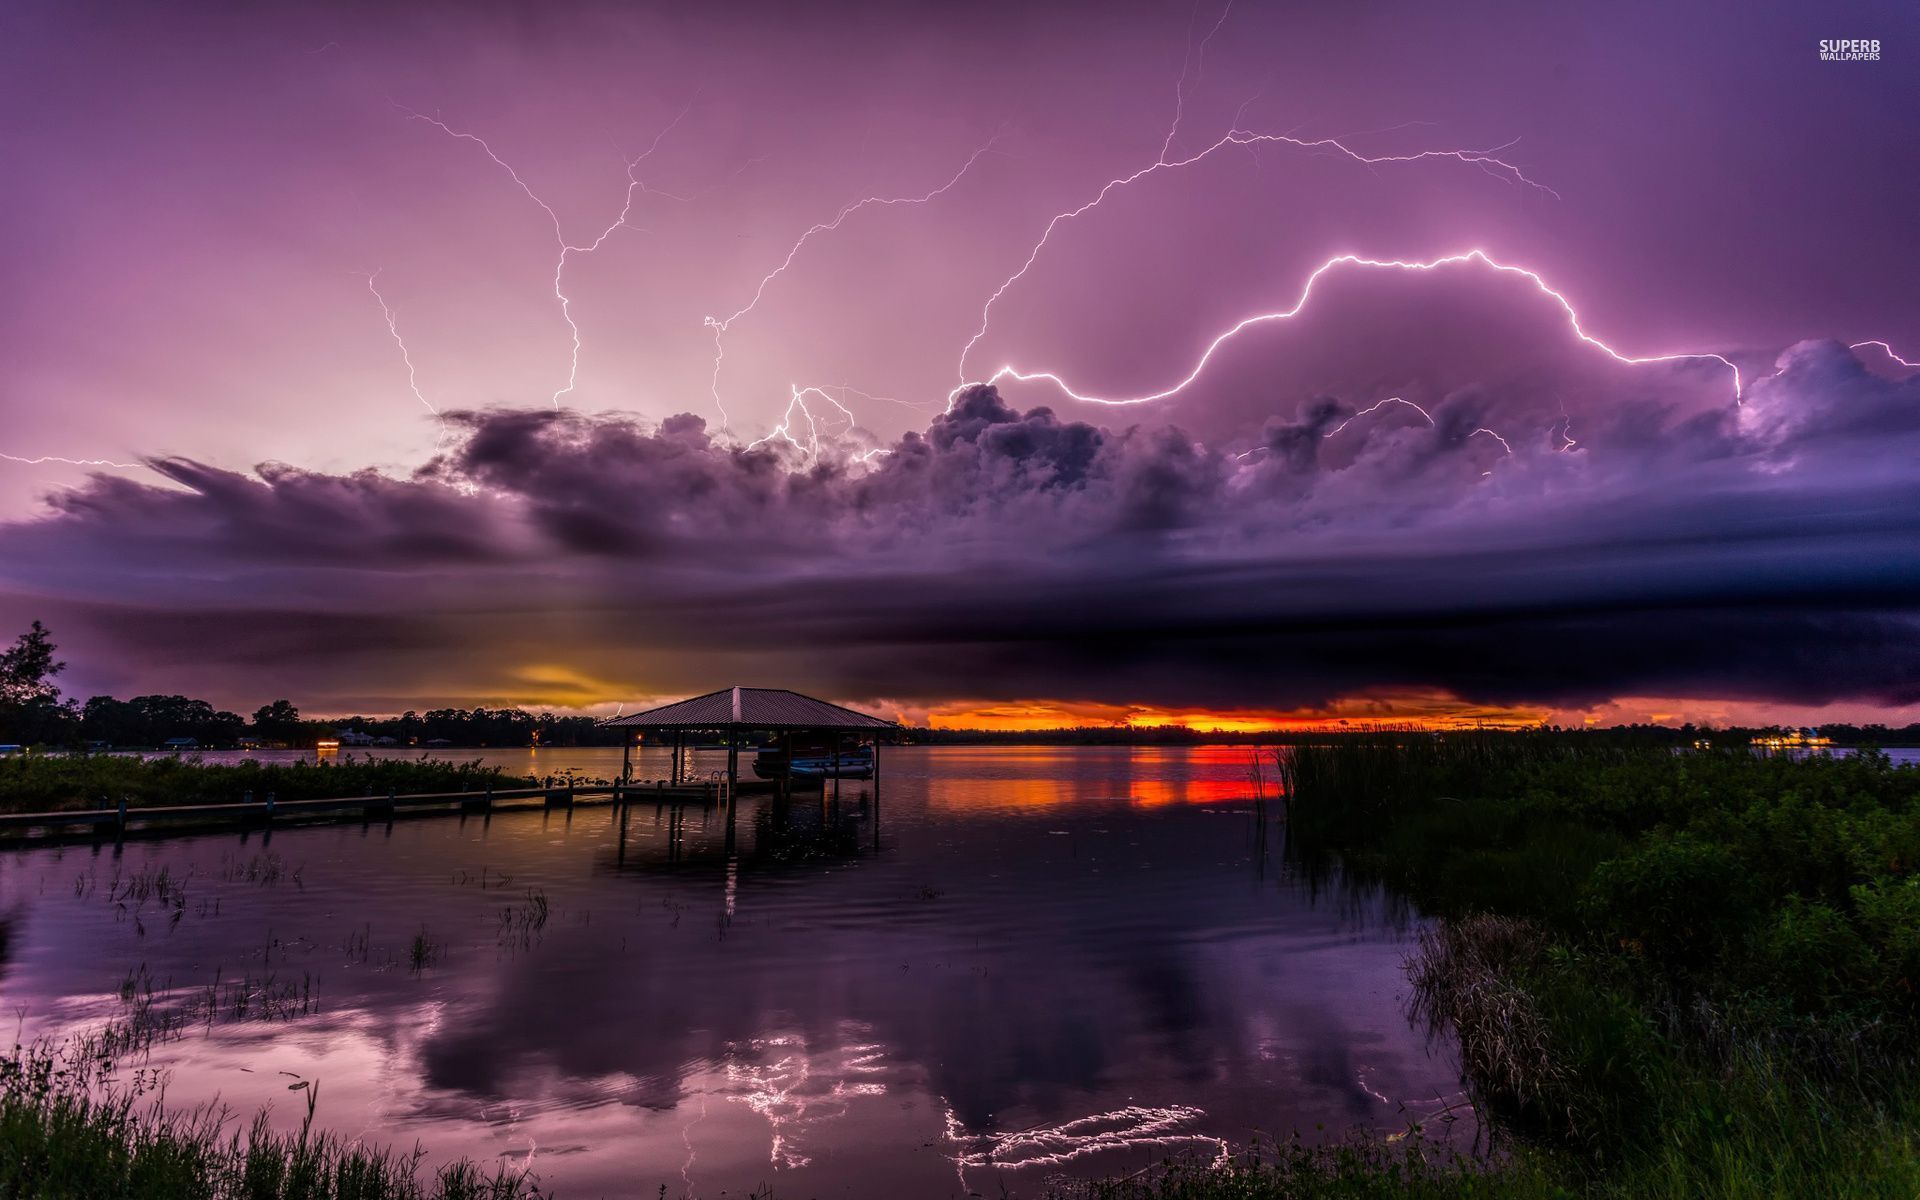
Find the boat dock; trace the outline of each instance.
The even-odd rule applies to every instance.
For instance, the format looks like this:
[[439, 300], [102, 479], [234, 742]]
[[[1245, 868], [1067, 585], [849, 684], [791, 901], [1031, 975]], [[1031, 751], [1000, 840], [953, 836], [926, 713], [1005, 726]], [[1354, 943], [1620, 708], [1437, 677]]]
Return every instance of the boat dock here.
[[[413, 817], [530, 810], [570, 809], [578, 805], [728, 805], [730, 793], [727, 780], [721, 778], [698, 782], [571, 783], [557, 787], [491, 788], [475, 791], [307, 799], [280, 801], [270, 794], [264, 800], [152, 806], [122, 804], [112, 808], [0, 814], [0, 842], [94, 839], [237, 827], [268, 827], [358, 820], [367, 823]], [[733, 794], [776, 791], [773, 781], [741, 780]]]

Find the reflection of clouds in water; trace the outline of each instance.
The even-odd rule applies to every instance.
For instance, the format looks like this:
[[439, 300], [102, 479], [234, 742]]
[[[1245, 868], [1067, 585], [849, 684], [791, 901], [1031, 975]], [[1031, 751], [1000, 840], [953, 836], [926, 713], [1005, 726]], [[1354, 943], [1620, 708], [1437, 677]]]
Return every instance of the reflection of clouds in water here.
[[1132, 1105], [1116, 1110], [1010, 1132], [968, 1133], [950, 1107], [946, 1114], [947, 1137], [956, 1147], [953, 1158], [964, 1186], [966, 1169], [991, 1167], [1006, 1170], [1061, 1166], [1092, 1155], [1150, 1147], [1161, 1148], [1177, 1146], [1213, 1148], [1216, 1162], [1224, 1162], [1231, 1151], [1226, 1140], [1193, 1131], [1190, 1127], [1206, 1115], [1203, 1109], [1181, 1105], [1158, 1107]]
[[[750, 1040], [730, 1050], [726, 1070], [728, 1082], [737, 1092], [729, 1098], [743, 1103], [767, 1119], [771, 1131], [770, 1162], [777, 1168], [803, 1168], [810, 1160], [799, 1148], [798, 1141], [811, 1126], [844, 1116], [853, 1098], [884, 1095], [887, 1087], [877, 1078], [886, 1070], [884, 1047], [870, 1042], [855, 1041], [818, 1052], [811, 1051], [803, 1034], [784, 1034]], [[867, 1032], [851, 1025], [840, 1032], [856, 1037]]]
[[[71, 896], [74, 863], [40, 851], [0, 878], [0, 908], [37, 905], [9, 968], [7, 995], [54, 1033], [121, 1014], [120, 967], [145, 960], [156, 981], [199, 980], [238, 954], [256, 971], [266, 944], [281, 975], [314, 971], [325, 1005], [295, 1022], [229, 1024], [163, 1048], [175, 1096], [277, 1108], [277, 1127], [299, 1125], [266, 1066], [326, 1081], [320, 1120], [339, 1132], [537, 1172], [564, 1195], [652, 1194], [664, 1181], [668, 1200], [751, 1188], [775, 1173], [791, 1187], [883, 1195], [947, 1194], [962, 1157], [1022, 1179], [1119, 1169], [1126, 1153], [1208, 1157], [1243, 1130], [1373, 1126], [1390, 1133], [1445, 1106], [1398, 1101], [1454, 1090], [1456, 1070], [1409, 1029], [1399, 1003], [1403, 935], [1374, 891], [1305, 887], [1292, 873], [1222, 877], [1250, 864], [1247, 828], [1199, 808], [1084, 802], [1028, 812], [1002, 806], [1009, 783], [1041, 777], [1070, 797], [1143, 794], [1143, 779], [1246, 786], [1242, 753], [900, 754], [889, 785], [890, 844], [855, 871], [742, 859], [668, 860], [662, 840], [634, 834], [620, 862], [609, 823], [502, 813], [491, 822], [399, 824], [382, 844], [341, 826], [276, 833], [276, 852], [305, 865], [305, 891], [238, 886], [221, 874], [231, 838], [130, 845], [130, 866], [194, 871], [195, 888], [228, 896], [218, 921], [194, 912], [166, 938], [140, 938], [97, 900]], [[561, 914], [532, 951], [494, 954], [501, 892], [457, 882], [510, 861], [509, 897], [539, 886]], [[430, 972], [380, 969], [424, 924], [451, 952]], [[1195, 1107], [1184, 1123], [1127, 1111], [1139, 1099]], [[1006, 1137], [944, 1136], [943, 1114], [965, 1131], [1048, 1127]], [[1067, 1154], [1071, 1167], [1032, 1166]]]

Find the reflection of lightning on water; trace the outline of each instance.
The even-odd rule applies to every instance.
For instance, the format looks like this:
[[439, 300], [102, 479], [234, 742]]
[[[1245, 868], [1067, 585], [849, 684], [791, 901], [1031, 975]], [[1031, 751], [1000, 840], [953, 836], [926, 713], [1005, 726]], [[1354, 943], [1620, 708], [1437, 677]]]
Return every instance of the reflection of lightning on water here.
[[1361, 1090], [1380, 1104], [1394, 1106], [1398, 1114], [1408, 1121], [1407, 1128], [1387, 1136], [1386, 1141], [1397, 1142], [1431, 1122], [1451, 1123], [1459, 1119], [1457, 1114], [1474, 1112], [1474, 1108], [1466, 1092], [1461, 1092], [1418, 1099], [1395, 1100], [1369, 1083], [1368, 1074], [1373, 1068], [1362, 1066], [1356, 1074], [1356, 1083]]
[[1190, 1125], [1206, 1115], [1203, 1109], [1180, 1105], [1156, 1107], [1134, 1105], [1115, 1110], [1012, 1132], [967, 1133], [950, 1106], [945, 1110], [946, 1137], [956, 1146], [952, 1159], [964, 1188], [966, 1170], [980, 1168], [1011, 1170], [1060, 1166], [1091, 1155], [1142, 1148], [1182, 1145], [1213, 1147], [1216, 1165], [1227, 1162], [1231, 1149], [1224, 1139], [1191, 1130]]
[[[845, 1115], [852, 1099], [883, 1095], [887, 1089], [876, 1077], [884, 1073], [884, 1047], [869, 1043], [852, 1043], [837, 1050], [837, 1059], [811, 1054], [803, 1038], [795, 1034], [750, 1040], [745, 1049], [758, 1055], [776, 1051], [780, 1056], [766, 1065], [740, 1062], [737, 1055], [730, 1056], [726, 1066], [727, 1079], [741, 1091], [732, 1097], [767, 1119], [771, 1133], [770, 1162], [776, 1168], [803, 1168], [811, 1159], [796, 1146], [797, 1136], [812, 1125]], [[823, 1068], [816, 1070], [816, 1057], [825, 1060]]]
[[708, 1114], [709, 1096], [704, 1089], [701, 1093], [701, 1102], [699, 1114], [683, 1128], [682, 1139], [687, 1155], [681, 1171], [684, 1183], [683, 1200], [693, 1200], [692, 1170], [696, 1159], [696, 1153], [692, 1139], [693, 1129], [704, 1121]]

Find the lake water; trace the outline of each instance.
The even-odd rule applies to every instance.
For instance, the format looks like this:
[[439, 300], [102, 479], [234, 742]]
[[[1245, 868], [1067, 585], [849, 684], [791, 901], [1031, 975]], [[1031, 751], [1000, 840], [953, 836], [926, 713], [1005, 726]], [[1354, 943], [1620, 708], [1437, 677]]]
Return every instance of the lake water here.
[[[175, 1107], [216, 1099], [245, 1115], [270, 1104], [280, 1125], [297, 1128], [306, 1108], [293, 1080], [319, 1081], [317, 1123], [350, 1137], [529, 1168], [561, 1196], [738, 1197], [766, 1184], [780, 1197], [1033, 1196], [1064, 1177], [1131, 1172], [1170, 1154], [1209, 1157], [1260, 1134], [1393, 1130], [1449, 1110], [1468, 1128], [1451, 1051], [1410, 1026], [1403, 1007], [1410, 918], [1378, 895], [1313, 891], [1281, 862], [1277, 821], [1261, 839], [1243, 748], [899, 748], [886, 750], [878, 804], [865, 784], [844, 782], [839, 800], [742, 798], [735, 854], [725, 854], [723, 811], [631, 809], [624, 833], [609, 807], [312, 827], [0, 852], [0, 1000], [31, 1038], [124, 1017], [123, 982], [181, 1009], [217, 978], [220, 1014], [153, 1048]], [[513, 772], [617, 774], [619, 750], [487, 752]], [[137, 898], [164, 866], [170, 884]], [[646, 756], [636, 774], [664, 772]]]

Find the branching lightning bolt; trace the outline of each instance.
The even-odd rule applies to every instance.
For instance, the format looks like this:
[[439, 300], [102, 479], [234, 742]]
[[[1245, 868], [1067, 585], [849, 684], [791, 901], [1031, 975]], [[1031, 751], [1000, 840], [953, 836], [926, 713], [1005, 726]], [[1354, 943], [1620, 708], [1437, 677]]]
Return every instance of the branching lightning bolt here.
[[1444, 158], [1475, 165], [1559, 198], [1558, 193], [1527, 176], [1520, 168], [1496, 156], [1501, 147], [1486, 151], [1454, 150], [1431, 150], [1399, 155], [1363, 155], [1336, 138], [1304, 139], [1282, 134], [1259, 134], [1233, 129], [1210, 146], [1187, 158], [1169, 161], [1163, 157], [1152, 164], [1130, 174], [1109, 180], [1087, 203], [1053, 216], [1019, 268], [996, 288], [982, 307], [979, 325], [962, 350], [958, 365], [959, 378], [965, 388], [967, 360], [989, 329], [992, 307], [1032, 268], [1058, 227], [1096, 208], [1114, 192], [1154, 174], [1190, 166], [1227, 147], [1249, 147], [1266, 144], [1283, 144], [1303, 149], [1330, 150], [1364, 165], [1405, 163]]
[[[1024, 372], [1008, 364], [982, 382], [990, 384], [1003, 379], [1050, 382], [1069, 398], [1095, 404], [1121, 406], [1148, 403], [1177, 395], [1201, 376], [1217, 349], [1243, 331], [1257, 325], [1292, 320], [1306, 308], [1320, 279], [1338, 267], [1425, 272], [1473, 262], [1500, 273], [1521, 276], [1561, 308], [1575, 337], [1619, 362], [1634, 365], [1688, 361], [1710, 361], [1719, 363], [1730, 371], [1736, 402], [1742, 397], [1742, 382], [1738, 366], [1722, 355], [1710, 352], [1687, 352], [1652, 355], [1628, 355], [1587, 332], [1571, 302], [1533, 270], [1497, 261], [1483, 250], [1475, 249], [1422, 261], [1368, 258], [1350, 254], [1335, 256], [1318, 265], [1309, 275], [1295, 303], [1286, 309], [1247, 316], [1214, 338], [1188, 374], [1170, 386], [1154, 392], [1130, 397], [1105, 397], [1079, 393], [1055, 372]], [[960, 392], [973, 384], [963, 384], [949, 395], [949, 405]]]
[[656, 135], [648, 149], [626, 163], [627, 184], [622, 207], [617, 217], [589, 242], [578, 245], [567, 240], [557, 212], [536, 193], [518, 171], [498, 155], [485, 139], [475, 134], [455, 129], [439, 119], [396, 104], [408, 117], [431, 124], [453, 138], [477, 144], [491, 161], [504, 170], [521, 191], [543, 211], [550, 221], [558, 253], [553, 278], [553, 291], [570, 332], [571, 344], [570, 364], [566, 384], [553, 393], [552, 404], [558, 410], [561, 397], [575, 391], [582, 343], [581, 330], [571, 314], [571, 299], [564, 290], [564, 277], [567, 264], [573, 254], [593, 253], [616, 232], [627, 226], [636, 193], [663, 195], [676, 199], [681, 198], [650, 187], [635, 174], [636, 168], [657, 150], [663, 139], [684, 119], [691, 107], [691, 103]]
[[1228, 0], [1217, 20], [1199, 45], [1196, 63], [1191, 40], [1191, 22], [1188, 31], [1188, 53], [1183, 59], [1181, 74], [1176, 85], [1176, 102], [1174, 115], [1160, 153], [1160, 160], [1163, 164], [1171, 152], [1183, 119], [1185, 102], [1187, 97], [1189, 67], [1193, 68], [1196, 80], [1204, 76], [1204, 65], [1207, 46], [1225, 23], [1232, 11], [1232, 0]]
[[836, 230], [853, 214], [868, 207], [888, 207], [927, 204], [943, 195], [957, 185], [1000, 138], [998, 133], [973, 152], [963, 165], [942, 185], [921, 195], [888, 197], [870, 196], [844, 205], [832, 219], [810, 226], [792, 245], [780, 264], [764, 275], [747, 303], [725, 318], [707, 316], [703, 324], [713, 332], [715, 350], [710, 388], [715, 407], [722, 417], [722, 428], [730, 427], [730, 418], [720, 396], [719, 380], [724, 360], [724, 336], [736, 322], [754, 310], [774, 280], [786, 272], [809, 241], [818, 235]]

